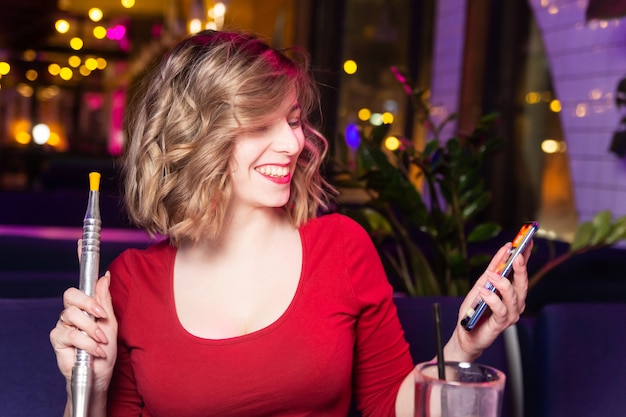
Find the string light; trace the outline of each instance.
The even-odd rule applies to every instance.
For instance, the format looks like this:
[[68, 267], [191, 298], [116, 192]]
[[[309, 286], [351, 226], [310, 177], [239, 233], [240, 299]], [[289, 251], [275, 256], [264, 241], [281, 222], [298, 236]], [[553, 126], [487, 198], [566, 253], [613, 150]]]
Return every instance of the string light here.
[[4, 76], [10, 73], [11, 67], [9, 63], [8, 62], [0, 61], [0, 76]]
[[99, 26], [94, 27], [93, 31], [92, 32], [95, 38], [98, 39], [103, 39], [106, 37], [107, 31], [105, 27], [99, 25]]
[[386, 138], [384, 143], [386, 148], [391, 151], [393, 151], [397, 150], [400, 146], [401, 142], [400, 141], [397, 137], [393, 136], [390, 136]]
[[346, 60], [343, 65], [344, 72], [349, 75], [355, 74], [357, 71], [357, 63], [353, 60]]
[[81, 38], [75, 37], [70, 40], [70, 47], [75, 50], [79, 50], [82, 49], [83, 45], [83, 41]]
[[64, 34], [68, 32], [70, 28], [70, 25], [68, 21], [64, 19], [60, 19], [55, 22], [55, 29], [56, 29], [58, 33]]
[[103, 13], [101, 9], [97, 8], [92, 8], [88, 11], [88, 15], [90, 19], [94, 22], [99, 22], [103, 17]]

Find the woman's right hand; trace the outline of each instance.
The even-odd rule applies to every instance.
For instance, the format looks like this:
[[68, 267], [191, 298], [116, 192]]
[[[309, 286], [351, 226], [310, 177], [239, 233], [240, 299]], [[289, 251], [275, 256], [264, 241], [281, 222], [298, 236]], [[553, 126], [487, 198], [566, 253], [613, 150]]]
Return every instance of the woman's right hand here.
[[[58, 367], [66, 380], [69, 389], [72, 370], [76, 359], [76, 348], [84, 350], [92, 355], [94, 368], [93, 390], [97, 392], [104, 392], [108, 390], [117, 354], [117, 332], [118, 328], [112, 305], [109, 289], [110, 281], [110, 274], [107, 270], [105, 275], [99, 279], [96, 284], [94, 297], [90, 297], [76, 288], [70, 288], [66, 290], [63, 297], [64, 307], [55, 326], [50, 333], [50, 340], [56, 354]], [[96, 320], [89, 317], [86, 313], [92, 315]]]

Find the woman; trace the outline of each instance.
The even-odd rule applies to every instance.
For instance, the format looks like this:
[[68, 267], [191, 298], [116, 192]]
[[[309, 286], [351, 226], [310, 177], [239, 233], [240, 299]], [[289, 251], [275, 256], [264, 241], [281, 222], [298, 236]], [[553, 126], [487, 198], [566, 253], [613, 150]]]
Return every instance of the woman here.
[[[393, 303], [392, 292], [375, 249], [366, 232], [349, 218], [337, 214], [317, 215], [326, 208], [330, 189], [317, 171], [326, 151], [326, 141], [308, 119], [318, 104], [315, 85], [307, 71], [307, 61], [297, 54], [293, 59], [252, 36], [238, 33], [205, 31], [179, 42], [144, 81], [143, 94], [130, 117], [130, 140], [124, 163], [126, 205], [132, 221], [151, 233], [168, 237], [145, 250], [128, 250], [119, 256], [97, 284], [95, 298], [69, 288], [64, 295], [65, 308], [50, 336], [61, 371], [68, 381], [68, 416], [71, 412], [69, 383], [77, 347], [94, 355], [94, 386], [91, 397], [90, 416], [346, 416], [352, 396], [365, 416], [412, 415], [413, 365]], [[501, 248], [460, 309], [464, 312], [479, 294], [494, 312], [472, 332], [457, 329], [445, 347], [446, 359], [472, 361], [523, 312], [527, 286], [525, 255], [514, 264], [514, 284], [492, 272], [507, 253], [508, 245]], [[483, 288], [488, 279], [499, 290], [501, 298]], [[84, 311], [98, 319], [91, 322]]]

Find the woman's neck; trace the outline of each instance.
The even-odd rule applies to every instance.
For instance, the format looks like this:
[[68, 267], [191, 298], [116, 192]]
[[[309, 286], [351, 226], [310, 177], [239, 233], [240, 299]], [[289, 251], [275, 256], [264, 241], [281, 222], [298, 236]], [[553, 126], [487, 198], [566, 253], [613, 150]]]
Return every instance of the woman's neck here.
[[270, 248], [273, 242], [281, 239], [287, 233], [295, 230], [284, 210], [272, 208], [254, 210], [232, 216], [226, 221], [219, 239], [215, 240], [204, 240], [196, 242], [185, 241], [180, 245], [179, 250], [184, 256], [199, 260], [222, 259], [235, 259], [243, 254], [248, 257], [264, 252]]

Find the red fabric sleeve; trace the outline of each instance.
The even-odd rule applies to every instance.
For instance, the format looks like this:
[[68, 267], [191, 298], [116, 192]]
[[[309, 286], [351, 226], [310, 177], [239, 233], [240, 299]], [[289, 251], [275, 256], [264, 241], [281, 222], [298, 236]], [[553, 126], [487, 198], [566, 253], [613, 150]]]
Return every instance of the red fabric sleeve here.
[[130, 300], [133, 274], [129, 266], [133, 264], [132, 259], [134, 250], [127, 250], [112, 262], [109, 268], [111, 275], [111, 284], [110, 288], [113, 306], [118, 322], [118, 352], [113, 375], [108, 394], [107, 415], [111, 417], [134, 417], [141, 416], [143, 407], [142, 400], [138, 392], [133, 369], [131, 365], [129, 348], [124, 342], [121, 333], [125, 331], [124, 321]]
[[356, 338], [354, 372], [354, 394], [359, 408], [365, 416], [395, 416], [395, 405], [397, 393], [402, 382], [414, 367], [393, 300], [393, 290], [388, 281], [378, 254], [369, 236], [361, 226], [350, 220], [346, 220], [344, 237], [345, 253], [348, 258], [346, 263], [356, 299], [361, 312], [356, 322]]

